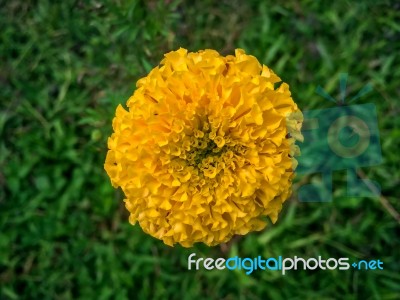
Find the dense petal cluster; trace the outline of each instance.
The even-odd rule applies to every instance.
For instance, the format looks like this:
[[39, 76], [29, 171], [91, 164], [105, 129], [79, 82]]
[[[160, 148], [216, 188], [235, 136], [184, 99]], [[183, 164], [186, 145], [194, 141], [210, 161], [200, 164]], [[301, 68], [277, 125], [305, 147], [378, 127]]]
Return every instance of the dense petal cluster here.
[[283, 203], [291, 193], [291, 184], [296, 164], [294, 157], [299, 151], [294, 142], [302, 138], [300, 131], [302, 115], [296, 104], [292, 100], [288, 84], [280, 82], [280, 78], [254, 57], [239, 49], [232, 55], [224, 57], [214, 50], [206, 50], [192, 53], [182, 48], [166, 54], [164, 60], [145, 77], [137, 81], [137, 89], [127, 102], [128, 111], [119, 105], [113, 123], [114, 132], [108, 142], [109, 151], [106, 158], [105, 167], [114, 187], [121, 187], [126, 197], [125, 203], [130, 215], [131, 224], [138, 222], [144, 231], [170, 245], [179, 243], [187, 248], [197, 242], [213, 245], [228, 241], [235, 234], [243, 235], [266, 227], [266, 216], [276, 222]]

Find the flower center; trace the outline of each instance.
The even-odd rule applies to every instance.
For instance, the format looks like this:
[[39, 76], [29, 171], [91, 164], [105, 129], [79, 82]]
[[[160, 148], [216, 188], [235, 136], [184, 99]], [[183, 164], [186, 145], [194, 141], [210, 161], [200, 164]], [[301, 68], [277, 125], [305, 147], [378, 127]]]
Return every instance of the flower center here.
[[227, 146], [220, 147], [209, 137], [209, 133], [205, 133], [202, 137], [194, 137], [191, 142], [191, 150], [188, 154], [187, 159], [189, 165], [198, 167], [205, 159], [210, 158], [219, 158], [223, 152], [227, 150]]

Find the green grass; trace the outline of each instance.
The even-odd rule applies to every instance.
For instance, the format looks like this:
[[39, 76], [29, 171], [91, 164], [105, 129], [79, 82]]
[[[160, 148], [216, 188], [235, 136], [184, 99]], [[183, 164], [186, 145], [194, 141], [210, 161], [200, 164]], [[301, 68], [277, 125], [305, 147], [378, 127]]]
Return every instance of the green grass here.
[[[277, 72], [290, 86], [294, 98], [302, 110], [331, 107], [331, 103], [314, 93], [319, 84], [334, 96], [338, 95], [339, 73], [349, 72], [349, 92], [352, 96], [369, 81], [375, 90], [361, 99], [360, 103], [375, 102], [378, 112], [383, 158], [382, 165], [363, 169], [367, 176], [381, 184], [383, 196], [399, 211], [400, 122], [398, 105], [400, 97], [400, 6], [393, 1], [365, 1], [358, 4], [354, 1], [286, 1], [280, 6], [277, 1], [163, 1], [64, 1], [58, 5], [53, 1], [0, 1], [0, 299], [135, 299], [337, 299], [398, 299], [400, 294], [400, 259], [399, 224], [377, 199], [345, 197], [345, 172], [336, 172], [333, 203], [300, 203], [294, 198], [287, 202], [278, 223], [259, 233], [253, 233], [226, 246], [209, 248], [201, 244], [192, 249], [172, 248], [144, 234], [139, 227], [128, 225], [128, 215], [123, 205], [121, 192], [113, 189], [103, 168], [107, 137], [111, 132], [111, 122], [116, 106], [125, 102], [135, 88], [135, 82], [162, 59], [164, 53], [182, 46], [192, 51], [211, 47], [226, 55], [240, 46]], [[187, 271], [187, 257], [192, 252], [209, 257], [256, 256], [350, 257], [356, 259], [382, 259], [384, 271], [296, 271], [283, 276], [276, 272], [258, 271], [247, 277], [243, 271]], [[318, 180], [317, 175], [304, 180]]]

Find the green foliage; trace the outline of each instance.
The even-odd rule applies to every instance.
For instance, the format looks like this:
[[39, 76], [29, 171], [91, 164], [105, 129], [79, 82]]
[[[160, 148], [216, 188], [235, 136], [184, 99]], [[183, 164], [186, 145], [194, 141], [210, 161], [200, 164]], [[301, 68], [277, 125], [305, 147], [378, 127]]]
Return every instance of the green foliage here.
[[[211, 47], [226, 55], [240, 46], [277, 72], [290, 86], [294, 98], [302, 109], [330, 107], [330, 103], [314, 93], [316, 86], [321, 85], [336, 98], [340, 72], [349, 72], [349, 92], [352, 96], [369, 81], [375, 90], [359, 101], [377, 104], [384, 164], [364, 170], [368, 177], [381, 183], [383, 193], [396, 210], [400, 211], [398, 184], [400, 159], [398, 153], [400, 137], [399, 101], [400, 59], [400, 6], [394, 2], [306, 1], [222, 1], [60, 1], [6, 1], [0, 7], [0, 299], [66, 299], [73, 298], [96, 299], [257, 299], [261, 297], [269, 299], [398, 299], [400, 292], [399, 226], [377, 199], [346, 198], [346, 174], [339, 172], [335, 178], [335, 200], [331, 203], [300, 203], [292, 199], [286, 205], [279, 221], [261, 233], [253, 233], [226, 246], [209, 248], [199, 245], [192, 249], [171, 248], [144, 234], [138, 226], [130, 226], [120, 192], [113, 189], [103, 168], [107, 137], [112, 132], [111, 123], [116, 106], [124, 103], [135, 88], [135, 82], [161, 60], [163, 53], [182, 47], [193, 51]], [[273, 271], [256, 272], [249, 276], [242, 271], [187, 271], [187, 256], [194, 251], [199, 256], [299, 256], [348, 257], [356, 259], [382, 259], [385, 271], [296, 271], [283, 276]], [[319, 182], [318, 176], [313, 176], [310, 180]]]

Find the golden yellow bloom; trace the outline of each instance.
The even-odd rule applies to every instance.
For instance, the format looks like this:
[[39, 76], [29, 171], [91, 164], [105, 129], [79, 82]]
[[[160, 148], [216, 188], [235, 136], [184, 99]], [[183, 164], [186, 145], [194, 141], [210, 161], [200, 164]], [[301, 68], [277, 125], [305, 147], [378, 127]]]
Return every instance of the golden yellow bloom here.
[[294, 140], [302, 138], [300, 131], [302, 114], [293, 101], [287, 83], [282, 83], [276, 88], [275, 84], [282, 80], [267, 67], [260, 64], [256, 58], [237, 48], [234, 55], [224, 57], [214, 50], [207, 50], [191, 53], [182, 48], [165, 55], [165, 59], [145, 77], [137, 81], [137, 89], [127, 102], [128, 111], [119, 104], [113, 123], [114, 132], [108, 141], [109, 150], [106, 159], [105, 168], [114, 187], [121, 187], [126, 197], [125, 203], [130, 215], [129, 221], [134, 225], [137, 220], [144, 231], [170, 245], [177, 243], [188, 247], [199, 241], [211, 246], [228, 241], [235, 234], [244, 235], [251, 231], [259, 231], [266, 226], [265, 216], [276, 222], [283, 203], [291, 193], [291, 183], [296, 163], [294, 157], [299, 152]]

